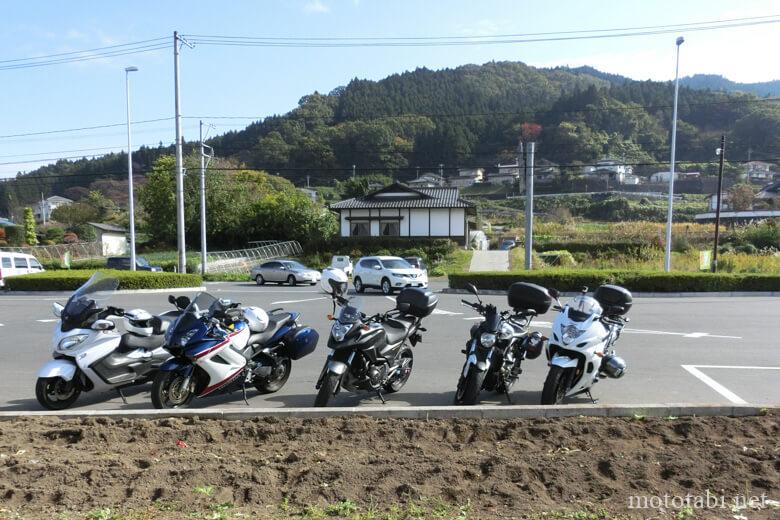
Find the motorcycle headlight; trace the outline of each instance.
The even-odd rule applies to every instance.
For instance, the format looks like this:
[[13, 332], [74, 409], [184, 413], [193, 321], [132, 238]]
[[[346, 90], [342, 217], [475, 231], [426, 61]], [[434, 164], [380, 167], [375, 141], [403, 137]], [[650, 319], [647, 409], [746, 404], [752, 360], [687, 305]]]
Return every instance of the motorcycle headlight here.
[[511, 338], [514, 333], [514, 329], [507, 323], [503, 323], [501, 326], [499, 333], [499, 338], [503, 340], [507, 340], [507, 339]]
[[577, 328], [577, 327], [573, 325], [568, 325], [563, 331], [562, 336], [562, 340], [564, 344], [569, 344], [584, 333], [585, 329], [581, 330]]
[[196, 329], [191, 329], [193, 330], [188, 331], [181, 336], [179, 340], [179, 344], [181, 347], [185, 347], [189, 341], [190, 341], [197, 331]]
[[58, 350], [68, 350], [78, 345], [84, 341], [89, 335], [74, 335], [72, 336], [66, 337], [61, 340], [58, 345]]
[[339, 321], [335, 321], [333, 325], [331, 330], [331, 334], [334, 339], [339, 342], [343, 340], [346, 335], [352, 328], [354, 324], [343, 324]]
[[496, 335], [492, 333], [483, 333], [480, 337], [480, 345], [486, 348], [491, 348], [495, 344], [496, 340]]

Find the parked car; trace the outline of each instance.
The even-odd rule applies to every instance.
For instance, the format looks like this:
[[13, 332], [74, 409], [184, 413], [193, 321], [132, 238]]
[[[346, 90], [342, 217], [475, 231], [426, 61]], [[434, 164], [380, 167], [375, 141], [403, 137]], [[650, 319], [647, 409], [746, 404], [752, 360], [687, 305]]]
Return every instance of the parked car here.
[[428, 278], [426, 272], [411, 265], [404, 258], [389, 256], [362, 257], [355, 266], [353, 276], [353, 284], [357, 293], [362, 293], [367, 288], [380, 288], [384, 294], [389, 295], [395, 290], [410, 287], [428, 288]]
[[28, 254], [3, 252], [0, 255], [0, 286], [4, 286], [4, 278], [27, 274], [35, 273], [44, 271], [44, 269], [37, 259], [33, 256]]
[[[123, 256], [121, 257], [111, 257], [107, 258], [106, 266], [110, 269], [125, 270], [131, 270], [131, 261], [129, 256]], [[162, 272], [163, 270], [161, 266], [151, 266], [144, 257], [136, 256], [136, 271], [143, 271]]]
[[501, 242], [501, 243], [499, 247], [500, 250], [510, 250], [515, 247], [517, 246], [516, 241], [511, 239], [506, 239]]
[[319, 282], [321, 275], [319, 271], [309, 268], [294, 260], [272, 260], [254, 267], [250, 272], [252, 279], [254, 279], [258, 285], [262, 285], [267, 282], [284, 283], [291, 285], [295, 285], [299, 283], [307, 283], [313, 285]]
[[351, 276], [353, 272], [353, 265], [351, 260], [349, 256], [336, 255], [332, 257], [332, 259], [330, 267], [341, 269], [347, 276]]
[[417, 256], [412, 256], [408, 257], [403, 257], [411, 266], [422, 270], [427, 272], [427, 266], [421, 257]]

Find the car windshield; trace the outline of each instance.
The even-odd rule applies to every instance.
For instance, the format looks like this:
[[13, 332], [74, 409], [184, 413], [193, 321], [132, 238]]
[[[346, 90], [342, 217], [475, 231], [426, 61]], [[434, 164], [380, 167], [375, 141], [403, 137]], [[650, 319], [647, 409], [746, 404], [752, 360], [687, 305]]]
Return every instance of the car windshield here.
[[136, 257], [136, 262], [138, 266], [145, 266], [143, 267], [149, 266], [149, 264], [147, 260], [143, 257]]
[[400, 258], [395, 259], [382, 259], [381, 262], [385, 268], [390, 269], [409, 269], [413, 268], [407, 261]]
[[602, 306], [592, 297], [584, 295], [578, 295], [569, 301], [568, 305], [570, 308], [587, 315], [598, 314], [598, 315], [602, 314]]
[[303, 265], [298, 262], [292, 261], [287, 261], [282, 263], [289, 269], [300, 270], [306, 270], [307, 268]]
[[119, 284], [117, 279], [101, 272], [96, 272], [80, 287], [71, 295], [62, 312], [63, 317], [72, 316], [78, 316], [89, 307], [96, 307], [98, 303], [107, 300], [116, 290]]

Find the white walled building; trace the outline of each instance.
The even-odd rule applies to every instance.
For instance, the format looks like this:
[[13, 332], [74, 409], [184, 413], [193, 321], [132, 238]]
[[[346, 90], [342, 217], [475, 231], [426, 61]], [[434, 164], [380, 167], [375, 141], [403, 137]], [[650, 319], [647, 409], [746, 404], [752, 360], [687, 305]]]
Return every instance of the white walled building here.
[[72, 203], [72, 200], [61, 196], [51, 196], [44, 200], [39, 202], [34, 206], [33, 211], [36, 222], [41, 222], [45, 219], [47, 222], [50, 220], [52, 211], [58, 207]]
[[96, 235], [96, 241], [101, 242], [104, 256], [109, 256], [122, 255], [126, 254], [128, 250], [126, 230], [120, 227], [109, 224], [88, 222], [88, 224], [94, 228]]
[[[654, 173], [650, 176], [650, 183], [668, 183], [670, 178], [670, 173], [671, 172], [667, 171], [660, 172]], [[674, 176], [674, 181], [683, 180], [687, 180], [696, 179], [700, 177], [700, 172], [683, 172], [675, 171]]]
[[458, 170], [458, 175], [454, 177], [450, 177], [448, 180], [450, 186], [457, 187], [468, 187], [483, 181], [484, 177], [484, 168], [462, 168]]
[[460, 198], [458, 188], [452, 187], [444, 188], [438, 187], [412, 188], [402, 184], [396, 183], [362, 197], [349, 199], [330, 205], [330, 209], [339, 214], [341, 237], [415, 237], [448, 238], [465, 244], [469, 229], [468, 217], [475, 214], [475, 205]]

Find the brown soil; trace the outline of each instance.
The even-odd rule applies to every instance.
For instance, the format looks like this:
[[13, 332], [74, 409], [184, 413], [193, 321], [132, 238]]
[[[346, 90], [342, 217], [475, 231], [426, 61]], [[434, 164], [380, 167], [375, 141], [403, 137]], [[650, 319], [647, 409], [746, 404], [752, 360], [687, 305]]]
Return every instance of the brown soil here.
[[[771, 499], [780, 500], [780, 423], [776, 415], [747, 418], [612, 419], [590, 418], [490, 420], [436, 420], [424, 421], [368, 418], [292, 419], [259, 418], [243, 421], [184, 419], [136, 420], [97, 418], [66, 420], [35, 418], [0, 422], [0, 516], [15, 514], [25, 518], [51, 518], [62, 512], [86, 512], [108, 506], [125, 512], [147, 507], [155, 500], [175, 511], [151, 516], [178, 518], [189, 505], [204, 503], [206, 493], [194, 491], [196, 487], [211, 486], [206, 502], [228, 503], [254, 517], [276, 517], [281, 511], [349, 499], [361, 507], [372, 505], [380, 510], [422, 498], [457, 507], [469, 503], [468, 518], [531, 517], [544, 511], [601, 511], [628, 518], [670, 518], [678, 510], [628, 509], [630, 495], [704, 495], [706, 491], [727, 497], [765, 494]], [[695, 511], [695, 518], [734, 518], [730, 509]], [[780, 509], [743, 512], [749, 518], [780, 518]]]

